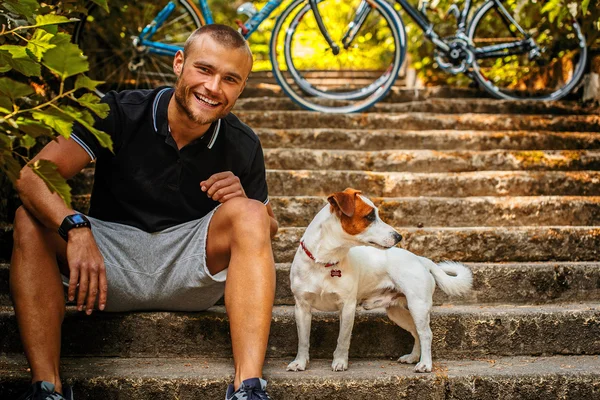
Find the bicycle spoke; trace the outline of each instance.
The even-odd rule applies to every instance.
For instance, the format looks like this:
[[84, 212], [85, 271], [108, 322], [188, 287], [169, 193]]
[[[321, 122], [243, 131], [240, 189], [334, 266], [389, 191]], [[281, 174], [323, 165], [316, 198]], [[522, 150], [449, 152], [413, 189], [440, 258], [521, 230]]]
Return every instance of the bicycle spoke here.
[[151, 60], [158, 73], [161, 75], [163, 82], [165, 85], [169, 85], [172, 83], [167, 80], [167, 76], [160, 70], [160, 68], [154, 59], [152, 58]]

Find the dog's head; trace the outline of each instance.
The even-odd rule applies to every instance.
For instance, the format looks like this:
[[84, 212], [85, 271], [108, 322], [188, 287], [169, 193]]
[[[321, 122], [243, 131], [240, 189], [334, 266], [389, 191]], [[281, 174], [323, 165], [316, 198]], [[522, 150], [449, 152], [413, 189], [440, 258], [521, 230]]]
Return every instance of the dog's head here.
[[374, 204], [367, 198], [361, 195], [361, 191], [349, 188], [341, 192], [336, 192], [327, 197], [330, 204], [330, 211], [339, 218], [341, 227], [346, 237], [354, 242], [358, 245], [365, 245], [385, 249], [395, 246], [403, 237], [391, 227], [379, 218], [378, 211]]

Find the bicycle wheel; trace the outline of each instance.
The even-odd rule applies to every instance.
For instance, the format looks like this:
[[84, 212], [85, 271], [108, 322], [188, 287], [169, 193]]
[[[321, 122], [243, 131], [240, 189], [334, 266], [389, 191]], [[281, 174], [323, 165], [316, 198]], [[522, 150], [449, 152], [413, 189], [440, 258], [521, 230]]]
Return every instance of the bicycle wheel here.
[[[106, 81], [96, 89], [100, 96], [110, 90], [154, 88], [161, 85], [171, 85], [177, 80], [172, 68], [173, 54], [162, 55], [152, 52], [150, 48], [136, 45], [134, 41], [142, 31], [158, 14], [168, 4], [170, 0], [139, 0], [135, 2], [120, 0], [109, 1], [110, 13], [97, 6], [90, 6], [88, 15], [76, 25], [73, 38], [88, 58], [90, 69], [88, 75], [95, 80]], [[187, 0], [172, 1], [177, 5], [169, 16], [150, 39], [153, 41], [182, 47], [189, 34], [202, 25], [204, 21], [200, 13], [192, 2]]]
[[[334, 41], [341, 47], [339, 53], [335, 54], [319, 29], [314, 13], [306, 0], [296, 0], [287, 7], [279, 17], [273, 30], [270, 45], [270, 57], [275, 77], [287, 95], [304, 108], [315, 111], [339, 113], [357, 112], [368, 108], [385, 96], [394, 84], [403, 61], [406, 47], [404, 25], [392, 7], [382, 0], [367, 1], [361, 0], [319, 0], [318, 7], [324, 25]], [[355, 27], [353, 39], [347, 46], [341, 45], [353, 22]], [[364, 9], [363, 18], [359, 18], [356, 11]]]
[[550, 20], [547, 14], [541, 12], [544, 2], [504, 2], [500, 8], [494, 1], [489, 1], [479, 8], [472, 18], [468, 28], [468, 35], [474, 46], [476, 60], [473, 66], [474, 77], [483, 88], [496, 97], [506, 99], [557, 100], [567, 95], [578, 83], [583, 75], [587, 59], [587, 51], [585, 39], [575, 18]]

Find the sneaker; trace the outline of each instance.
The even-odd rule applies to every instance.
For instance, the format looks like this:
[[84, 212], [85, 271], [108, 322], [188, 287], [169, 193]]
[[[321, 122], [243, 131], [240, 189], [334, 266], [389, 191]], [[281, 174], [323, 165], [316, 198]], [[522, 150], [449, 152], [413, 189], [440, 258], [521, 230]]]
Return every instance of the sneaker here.
[[63, 393], [62, 395], [54, 391], [55, 385], [49, 382], [43, 381], [39, 381], [32, 384], [29, 389], [19, 400], [73, 400], [73, 395], [72, 391], [70, 387], [65, 385], [63, 387]]
[[272, 400], [269, 396], [266, 391], [267, 382], [263, 379], [259, 378], [252, 378], [243, 381], [237, 391], [234, 392], [234, 387], [231, 383], [227, 390], [226, 396], [226, 400]]

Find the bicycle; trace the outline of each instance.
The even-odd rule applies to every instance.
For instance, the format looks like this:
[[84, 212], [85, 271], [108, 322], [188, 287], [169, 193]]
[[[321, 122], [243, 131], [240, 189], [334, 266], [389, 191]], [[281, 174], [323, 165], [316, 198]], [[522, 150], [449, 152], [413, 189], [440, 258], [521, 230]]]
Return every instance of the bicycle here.
[[[406, 52], [405, 28], [402, 19], [393, 8], [381, 0], [357, 0], [353, 2], [334, 0], [293, 0], [278, 17], [272, 32], [269, 53], [274, 75], [284, 92], [304, 108], [327, 112], [357, 112], [372, 106], [389, 92], [397, 76]], [[468, 21], [472, 0], [466, 0], [462, 11], [454, 4], [448, 12], [457, 18], [456, 33], [446, 37], [439, 36], [426, 14], [426, 1], [417, 10], [405, 0], [395, 0], [423, 31], [426, 38], [435, 45], [434, 57], [440, 68], [452, 74], [465, 73], [494, 97], [508, 99], [558, 100], [568, 94], [582, 78], [587, 58], [585, 39], [577, 22], [562, 25], [545, 17], [534, 20], [521, 19], [517, 6], [523, 6], [527, 14], [542, 15], [540, 2], [526, 4], [511, 2], [505, 6], [501, 0], [486, 0]], [[121, 78], [120, 82], [140, 84], [139, 65], [148, 56], [156, 71], [153, 78], [140, 81], [155, 84], [157, 75], [166, 82], [173, 77], [169, 64], [158, 65], [153, 55], [172, 55], [193, 28], [213, 20], [205, 0], [199, 0], [201, 12], [188, 0], [178, 0], [182, 7], [176, 7], [175, 3], [159, 4], [160, 11], [150, 24], [129, 24], [138, 29], [125, 49], [135, 51], [127, 65], [130, 72], [138, 72], [135, 78]], [[270, 0], [260, 12], [240, 10], [250, 16], [245, 24], [240, 23], [240, 31], [248, 38], [282, 1]], [[341, 75], [349, 71], [355, 74], [357, 69], [351, 63], [364, 64], [375, 58], [369, 70], [333, 85], [325, 83], [318, 71], [329, 70]], [[160, 41], [150, 41], [144, 34], [154, 35], [165, 27], [169, 28]], [[341, 24], [339, 15], [342, 4], [348, 12], [340, 18], [350, 22]], [[79, 39], [82, 31], [79, 25], [74, 38]], [[147, 8], [149, 2], [145, 0], [136, 4]], [[155, 9], [145, 20], [157, 13]]]
[[[371, 106], [388, 92], [394, 83], [403, 61], [405, 45], [404, 28], [391, 5], [382, 0], [338, 0], [347, 14], [340, 17], [338, 9], [322, 7], [324, 0], [293, 0], [283, 11], [277, 21], [282, 21], [300, 6], [294, 16], [295, 25], [288, 45], [300, 43], [304, 51], [317, 49], [325, 54], [335, 45], [330, 32], [349, 23], [341, 23], [340, 18], [361, 23], [350, 30], [351, 40], [360, 40], [360, 46], [336, 47], [335, 54], [336, 67], [333, 76], [328, 72], [331, 68], [314, 68], [309, 59], [301, 55], [295, 56], [278, 40], [286, 35], [286, 26], [277, 22], [271, 36], [269, 57], [273, 66], [281, 70], [274, 71], [276, 78], [287, 80], [282, 85], [283, 91], [302, 107], [313, 111], [343, 113], [360, 111]], [[75, 26], [73, 37], [88, 57], [91, 78], [107, 82], [98, 88], [99, 96], [111, 89], [150, 88], [163, 84], [172, 85], [176, 78], [172, 69], [172, 58], [177, 51], [183, 49], [183, 44], [191, 32], [200, 26], [214, 21], [207, 0], [198, 0], [198, 6], [191, 0], [141, 0], [128, 4], [112, 0], [110, 14], [96, 6], [90, 7], [88, 15]], [[269, 0], [259, 12], [249, 3], [244, 3], [237, 12], [249, 16], [246, 22], [237, 21], [241, 33], [247, 40], [284, 0]], [[350, 71], [351, 79], [336, 79], [336, 71]], [[379, 60], [369, 64], [365, 58], [374, 56]], [[388, 38], [385, 47], [381, 46], [382, 38]], [[285, 66], [281, 69], [278, 59], [282, 59]], [[281, 43], [284, 47], [279, 50], [273, 51]], [[366, 71], [363, 65], [370, 65]]]

